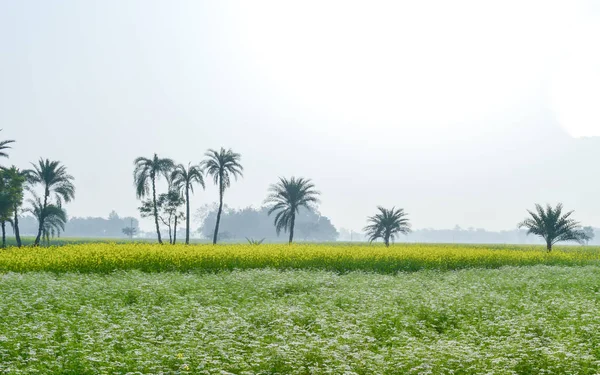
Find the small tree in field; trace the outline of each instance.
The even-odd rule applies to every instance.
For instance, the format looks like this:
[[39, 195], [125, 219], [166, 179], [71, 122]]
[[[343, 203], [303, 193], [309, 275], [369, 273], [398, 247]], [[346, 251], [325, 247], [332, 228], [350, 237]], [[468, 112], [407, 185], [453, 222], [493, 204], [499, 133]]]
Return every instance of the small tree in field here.
[[563, 205], [560, 203], [554, 208], [548, 204], [545, 208], [538, 204], [535, 205], [536, 211], [527, 210], [531, 217], [518, 224], [518, 228], [527, 228], [527, 235], [532, 234], [540, 236], [545, 240], [547, 251], [550, 252], [555, 243], [565, 241], [574, 241], [582, 244], [589, 240], [590, 236], [581, 228], [580, 223], [571, 218], [574, 211], [563, 213]]
[[367, 219], [370, 224], [363, 228], [369, 238], [369, 241], [372, 242], [379, 238], [383, 239], [386, 247], [389, 247], [390, 243], [390, 239], [394, 239], [399, 234], [407, 234], [411, 232], [409, 221], [406, 214], [403, 209], [399, 209], [393, 208], [388, 210], [380, 206], [378, 207], [379, 213]]
[[133, 238], [133, 236], [137, 234], [138, 230], [138, 228], [131, 226], [130, 226], [122, 229], [122, 232], [131, 239]]

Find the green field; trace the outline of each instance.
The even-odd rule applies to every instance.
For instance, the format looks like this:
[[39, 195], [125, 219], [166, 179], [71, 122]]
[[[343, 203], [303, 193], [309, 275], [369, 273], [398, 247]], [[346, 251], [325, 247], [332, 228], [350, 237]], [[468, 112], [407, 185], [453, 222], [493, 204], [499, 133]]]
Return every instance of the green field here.
[[547, 254], [539, 247], [419, 245], [398, 245], [391, 247], [356, 245], [278, 245], [170, 246], [101, 243], [37, 249], [13, 249], [0, 251], [0, 374], [591, 374], [600, 374], [600, 250], [596, 248], [565, 248]]

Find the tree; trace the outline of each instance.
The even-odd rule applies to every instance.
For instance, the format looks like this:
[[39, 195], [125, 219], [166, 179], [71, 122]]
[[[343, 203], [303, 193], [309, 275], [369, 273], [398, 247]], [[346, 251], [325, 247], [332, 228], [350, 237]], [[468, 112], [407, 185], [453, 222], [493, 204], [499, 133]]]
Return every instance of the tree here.
[[136, 187], [136, 194], [138, 199], [146, 197], [152, 191], [152, 203], [153, 213], [157, 234], [158, 241], [161, 245], [162, 242], [159, 225], [156, 190], [156, 181], [159, 176], [162, 175], [168, 180], [170, 177], [170, 173], [174, 166], [174, 162], [170, 159], [166, 158], [158, 158], [157, 154], [155, 153], [152, 159], [141, 157], [136, 158], [134, 162], [135, 167], [134, 172], [134, 183]]
[[268, 215], [276, 212], [274, 223], [278, 236], [283, 228], [285, 233], [289, 231], [289, 244], [293, 243], [295, 221], [301, 207], [309, 208], [314, 204], [319, 202], [317, 197], [320, 193], [314, 189], [314, 184], [308, 179], [291, 177], [289, 180], [285, 178], [280, 178], [278, 183], [271, 185], [269, 189], [270, 194], [264, 202], [269, 205]]
[[[27, 172], [29, 181], [32, 186], [41, 185], [43, 189], [43, 200], [39, 209], [39, 216], [35, 216], [38, 220], [38, 232], [33, 246], [38, 246], [42, 235], [45, 229], [50, 228], [56, 229], [58, 227], [54, 225], [47, 226], [45, 221], [55, 219], [47, 216], [54, 211], [46, 209], [51, 205], [51, 194], [54, 194], [55, 200], [54, 206], [62, 211], [62, 202], [67, 203], [74, 199], [75, 191], [75, 187], [73, 183], [74, 177], [68, 174], [65, 166], [61, 165], [60, 161], [53, 161], [40, 159], [37, 164], [32, 164], [34, 169]], [[64, 222], [60, 229], [64, 231]]]
[[397, 209], [393, 207], [389, 210], [382, 207], [378, 206], [379, 213], [368, 218], [369, 225], [368, 225], [363, 229], [368, 237], [370, 242], [372, 242], [379, 238], [383, 239], [386, 247], [389, 247], [390, 243], [390, 239], [394, 240], [398, 234], [407, 234], [411, 232], [409, 221], [406, 214], [403, 209]]
[[[175, 244], [176, 240], [177, 223], [184, 217], [183, 213], [178, 211], [180, 207], [184, 204], [184, 199], [180, 196], [178, 191], [171, 190], [167, 193], [159, 194], [156, 204], [158, 219], [167, 227], [169, 235], [169, 244]], [[151, 217], [154, 213], [154, 205], [153, 200], [147, 199], [142, 202], [142, 205], [139, 210], [142, 217]], [[175, 234], [172, 233], [174, 229]]]
[[595, 238], [595, 232], [594, 228], [590, 226], [587, 226], [582, 228], [583, 232], [585, 233], [587, 237], [586, 241], [586, 245]]
[[[8, 158], [8, 155], [6, 151], [4, 151], [11, 148], [10, 144], [16, 142], [13, 140], [2, 140], [4, 141], [0, 141], [0, 157], [3, 157]], [[1, 128], [0, 131], [2, 130]]]
[[173, 183], [173, 189], [178, 190], [185, 198], [186, 212], [185, 216], [186, 220], [186, 233], [185, 244], [189, 244], [190, 232], [190, 192], [194, 192], [193, 187], [195, 183], [201, 185], [203, 189], [205, 189], [205, 185], [202, 172], [202, 168], [200, 166], [188, 164], [187, 169], [184, 165], [180, 164], [175, 167], [175, 168], [171, 175], [172, 185]]
[[133, 236], [137, 234], [138, 230], [138, 228], [137, 227], [129, 226], [122, 229], [122, 232], [131, 239], [133, 238]]
[[535, 204], [536, 212], [527, 210], [531, 217], [518, 224], [518, 228], [527, 228], [527, 235], [532, 234], [540, 236], [545, 240], [547, 251], [550, 252], [554, 244], [563, 241], [575, 241], [582, 244], [589, 240], [589, 236], [582, 230], [580, 224], [570, 217], [574, 211], [570, 211], [563, 214], [563, 206], [560, 202], [554, 209], [550, 204], [546, 204], [546, 209], [539, 204]]
[[237, 180], [237, 178], [243, 176], [243, 168], [240, 163], [241, 159], [241, 155], [232, 151], [231, 149], [227, 150], [221, 147], [220, 151], [210, 149], [205, 153], [206, 159], [200, 164], [206, 173], [212, 176], [215, 185], [218, 185], [219, 191], [219, 205], [213, 238], [213, 244], [217, 243], [219, 227], [223, 205], [223, 197], [226, 188], [230, 187], [231, 183], [231, 175]]
[[[67, 221], [67, 216], [65, 211], [59, 204], [57, 205], [50, 203], [43, 203], [41, 199], [34, 194], [33, 199], [30, 199], [31, 207], [29, 210], [38, 221], [38, 223], [42, 223], [41, 233], [39, 237], [46, 239], [47, 246], [49, 244], [50, 236], [54, 237], [56, 235], [60, 236], [60, 232], [64, 230], [65, 225]], [[39, 246], [39, 240], [36, 239], [35, 245]]]
[[21, 248], [21, 240], [19, 230], [19, 224], [18, 220], [19, 210], [23, 201], [24, 186], [28, 175], [14, 166], [8, 169], [0, 169], [0, 225], [2, 229], [2, 247], [6, 246], [6, 236], [5, 232], [6, 222], [9, 222], [13, 227], [15, 234], [17, 246]]

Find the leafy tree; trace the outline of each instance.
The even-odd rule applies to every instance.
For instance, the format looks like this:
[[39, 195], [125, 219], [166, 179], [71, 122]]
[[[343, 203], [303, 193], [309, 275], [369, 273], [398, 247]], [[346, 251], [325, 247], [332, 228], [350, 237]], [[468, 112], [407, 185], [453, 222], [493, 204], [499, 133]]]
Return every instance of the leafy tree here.
[[170, 173], [174, 167], [174, 163], [171, 159], [165, 158], [158, 158], [157, 154], [155, 153], [152, 159], [141, 157], [136, 158], [134, 162], [135, 167], [134, 172], [134, 183], [136, 187], [136, 194], [139, 199], [146, 197], [152, 191], [152, 206], [158, 241], [162, 245], [161, 233], [160, 233], [157, 203], [156, 186], [156, 180], [162, 174], [168, 181], [170, 177]]
[[269, 205], [268, 215], [276, 212], [274, 223], [278, 236], [283, 228], [285, 233], [289, 231], [289, 244], [293, 243], [295, 221], [301, 207], [309, 208], [311, 205], [319, 202], [317, 197], [320, 193], [314, 189], [314, 184], [308, 179], [291, 177], [289, 180], [285, 178], [280, 178], [278, 183], [271, 185], [269, 189], [270, 194], [264, 202]]
[[363, 229], [368, 237], [370, 242], [372, 242], [379, 238], [382, 238], [387, 248], [390, 244], [390, 239], [394, 240], [398, 234], [407, 234], [411, 232], [409, 221], [406, 214], [403, 209], [397, 209], [393, 207], [389, 210], [378, 205], [379, 212], [375, 215], [368, 218], [369, 225], [368, 225]]
[[555, 208], [548, 204], [544, 207], [539, 204], [535, 204], [536, 212], [527, 210], [531, 217], [518, 224], [518, 228], [527, 228], [527, 234], [533, 234], [541, 237], [545, 240], [548, 253], [552, 250], [553, 245], [562, 241], [575, 241], [582, 244], [589, 239], [589, 235], [584, 232], [578, 222], [570, 218], [574, 211], [570, 211], [563, 214], [563, 206], [560, 202]]
[[38, 220], [38, 232], [33, 246], [38, 246], [42, 235], [45, 229], [51, 228], [64, 230], [64, 223], [61, 225], [47, 224], [46, 220], [54, 221], [57, 215], [51, 216], [46, 216], [55, 213], [53, 210], [47, 210], [52, 204], [50, 200], [53, 193], [56, 201], [54, 208], [62, 210], [62, 205], [63, 201], [67, 203], [74, 199], [75, 191], [75, 187], [73, 183], [74, 177], [68, 174], [65, 166], [58, 161], [53, 161], [40, 159], [37, 164], [32, 164], [34, 169], [27, 172], [29, 181], [32, 186], [41, 185], [43, 189], [43, 200], [40, 200], [41, 207], [33, 207], [33, 211], [39, 208], [38, 212], [39, 216], [35, 216]]
[[587, 226], [582, 228], [583, 232], [585, 233], [587, 237], [586, 241], [586, 245], [595, 238], [595, 232], [594, 228], [590, 226]]
[[0, 169], [0, 223], [2, 230], [2, 247], [6, 246], [5, 233], [6, 222], [9, 222], [13, 227], [15, 234], [17, 246], [21, 248], [21, 240], [19, 230], [19, 224], [18, 220], [19, 210], [23, 201], [24, 186], [26, 181], [27, 173], [20, 170], [14, 166], [8, 169]]
[[131, 239], [133, 238], [133, 236], [137, 234], [138, 230], [138, 228], [137, 227], [129, 226], [122, 229], [122, 232]]
[[186, 212], [185, 216], [186, 220], [186, 234], [185, 243], [189, 245], [190, 231], [190, 192], [194, 192], [193, 187], [196, 183], [200, 185], [205, 189], [205, 185], [202, 172], [202, 168], [200, 166], [188, 164], [187, 169], [184, 165], [180, 164], [175, 167], [175, 168], [171, 175], [172, 185], [173, 183], [173, 189], [178, 190], [185, 198]]
[[[6, 151], [4, 151], [11, 148], [10, 144], [16, 142], [13, 140], [2, 140], [4, 141], [0, 141], [0, 157], [3, 157], [8, 158], [8, 155]], [[2, 130], [1, 128], [0, 131]]]
[[[169, 235], [169, 243], [172, 244], [176, 243], [176, 235], [178, 222], [183, 219], [184, 214], [178, 210], [184, 203], [184, 199], [180, 196], [178, 191], [171, 190], [167, 193], [159, 194], [156, 204], [158, 219], [167, 227]], [[154, 212], [154, 202], [150, 199], [142, 201], [142, 205], [139, 209], [140, 213], [143, 218], [153, 216]]]
[[207, 174], [211, 175], [216, 186], [218, 184], [219, 192], [219, 205], [213, 238], [213, 244], [217, 243], [220, 222], [223, 206], [223, 197], [226, 188], [230, 187], [231, 183], [231, 175], [237, 180], [237, 178], [243, 176], [243, 168], [240, 163], [241, 159], [241, 155], [232, 151], [231, 149], [227, 150], [222, 148], [218, 151], [210, 149], [205, 153], [206, 158], [201, 164], [202, 168], [204, 168]]

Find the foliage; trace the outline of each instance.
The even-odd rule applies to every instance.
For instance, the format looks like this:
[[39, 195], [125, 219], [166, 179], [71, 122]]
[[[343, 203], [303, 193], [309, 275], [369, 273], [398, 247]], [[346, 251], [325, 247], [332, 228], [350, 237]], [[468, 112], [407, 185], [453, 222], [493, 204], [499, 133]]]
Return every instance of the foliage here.
[[32, 248], [22, 249], [10, 248], [0, 254], [0, 271], [26, 272], [31, 271], [102, 273], [134, 269], [148, 272], [181, 271], [206, 271], [210, 272], [243, 269], [272, 268], [277, 269], [319, 269], [344, 273], [352, 271], [387, 273], [393, 274], [404, 271], [417, 271], [426, 269], [441, 270], [453, 270], [467, 268], [497, 268], [505, 266], [527, 266], [539, 264], [571, 266], [578, 265], [600, 265], [600, 248], [570, 249], [561, 250], [550, 253], [539, 251], [539, 247], [502, 247], [405, 244], [386, 247], [380, 245], [350, 244], [321, 245], [315, 244], [264, 244], [258, 247], [246, 244], [213, 246], [207, 245], [172, 246], [167, 249], [161, 246], [144, 243], [112, 244], [107, 243], [68, 245], [46, 249]]
[[138, 228], [136, 227], [131, 226], [123, 228], [122, 229], [122, 233], [124, 234], [131, 239], [135, 235], [137, 234], [138, 230]]
[[6, 169], [0, 169], [0, 220], [5, 221], [10, 221], [18, 208], [22, 205], [23, 199], [24, 186], [26, 179], [25, 175], [14, 166], [12, 168]]
[[[221, 224], [221, 232], [228, 232], [230, 238], [233, 240], [243, 241], [246, 237], [252, 237], [265, 238], [272, 242], [276, 242], [281, 241], [273, 225], [272, 219], [268, 215], [269, 207], [264, 207], [258, 208], [248, 207], [241, 209], [231, 209], [225, 206], [222, 214], [223, 220]], [[323, 242], [336, 241], [338, 234], [336, 228], [334, 227], [329, 218], [322, 215], [314, 208], [300, 208], [295, 220], [296, 221], [295, 238], [302, 241]], [[206, 238], [212, 238], [214, 228], [217, 214], [217, 207], [206, 206], [198, 211], [198, 216], [203, 223], [199, 232]]]
[[368, 218], [369, 225], [364, 228], [370, 242], [372, 242], [379, 238], [383, 239], [386, 246], [390, 245], [390, 239], [394, 240], [398, 234], [407, 234], [411, 232], [409, 221], [406, 214], [403, 209], [397, 209], [394, 207], [388, 210], [383, 207], [378, 206], [379, 213], [373, 216]]
[[[3, 140], [1, 141], [0, 142], [0, 157], [3, 157], [8, 158], [8, 154], [6, 151], [6, 150], [11, 149], [10, 143], [11, 144], [15, 142], [14, 140]], [[0, 131], [2, 130], [1, 128]]]
[[563, 205], [559, 203], [555, 208], [548, 204], [545, 209], [540, 204], [535, 204], [536, 212], [528, 210], [531, 217], [518, 224], [518, 228], [527, 228], [527, 234], [533, 234], [542, 237], [546, 242], [548, 251], [552, 251], [552, 246], [558, 242], [565, 241], [574, 241], [582, 244], [590, 239], [589, 235], [581, 229], [580, 223], [571, 218], [574, 211], [570, 211], [563, 214]]
[[[156, 202], [156, 212], [160, 221], [168, 228], [170, 240], [170, 243], [173, 243], [173, 229], [176, 230], [176, 223], [183, 219], [186, 216], [181, 212], [179, 210], [185, 201], [176, 190], [171, 190], [167, 193], [160, 194]], [[146, 199], [138, 209], [142, 218], [150, 217], [154, 216], [155, 208], [153, 199]], [[175, 228], [173, 227], [175, 223]]]
[[[28, 182], [31, 186], [41, 185], [44, 194], [41, 199], [32, 191], [33, 197], [30, 201], [32, 204], [30, 211], [38, 221], [38, 231], [34, 245], [39, 245], [40, 241], [42, 237], [49, 241], [50, 235], [59, 234], [64, 228], [66, 221], [66, 214], [62, 208], [63, 202], [70, 202], [75, 197], [75, 187], [73, 183], [74, 177], [67, 173], [66, 167], [58, 161], [51, 161], [48, 159], [40, 159], [37, 164], [32, 164], [33, 170], [26, 171]], [[54, 194], [55, 203], [52, 203], [51, 198]]]
[[165, 158], [159, 158], [156, 153], [155, 153], [152, 159], [141, 157], [136, 158], [134, 161], [134, 184], [136, 188], [136, 194], [139, 199], [142, 199], [152, 192], [152, 214], [154, 218], [158, 242], [162, 244], [162, 240], [158, 220], [159, 222], [156, 192], [156, 181], [159, 176], [162, 175], [168, 180], [170, 180], [170, 174], [174, 167], [174, 163], [171, 159]]
[[[44, 205], [40, 197], [33, 195], [33, 198], [29, 200], [31, 207], [29, 210], [41, 225], [41, 239], [45, 239], [48, 245], [50, 237], [59, 236], [62, 230], [63, 232], [67, 221], [67, 215], [64, 209], [60, 206], [52, 204], [48, 204]], [[39, 239], [36, 239], [35, 245], [39, 244]]]
[[256, 246], [260, 245], [264, 242], [265, 238], [263, 238], [259, 240], [254, 240], [256, 239], [246, 237], [247, 242], [251, 245], [256, 245]]
[[383, 275], [359, 272], [342, 275], [320, 271], [295, 271], [257, 270], [215, 274], [115, 272], [109, 275], [33, 273], [22, 274], [8, 273], [0, 277], [0, 368], [11, 374], [467, 374], [569, 374], [596, 375], [600, 370], [600, 305], [598, 301], [598, 266], [570, 268], [535, 266], [493, 270], [471, 269], [454, 272], [424, 272]]
[[289, 243], [292, 244], [296, 216], [302, 207], [309, 209], [314, 204], [319, 202], [317, 197], [320, 193], [316, 191], [313, 183], [308, 179], [291, 177], [289, 180], [285, 178], [280, 178], [278, 183], [270, 186], [270, 194], [264, 202], [269, 205], [268, 215], [275, 213], [274, 223], [278, 236], [282, 230], [290, 233], [289, 238]]
[[219, 228], [223, 205], [223, 198], [225, 190], [230, 187], [232, 175], [236, 179], [243, 176], [243, 167], [240, 162], [241, 160], [241, 155], [230, 150], [222, 148], [218, 151], [209, 148], [205, 155], [205, 160], [201, 163], [201, 167], [206, 171], [207, 175], [212, 176], [214, 184], [218, 186], [219, 192], [219, 205], [215, 224], [215, 228], [213, 232], [213, 244], [216, 244], [219, 234]]

